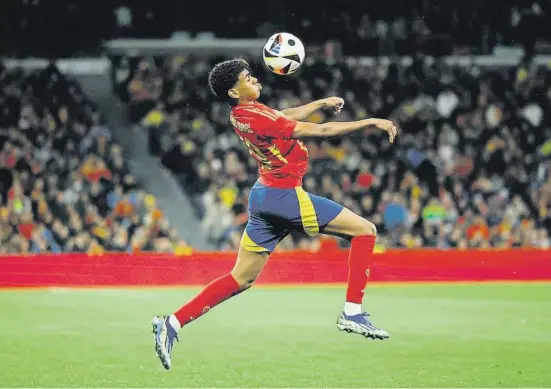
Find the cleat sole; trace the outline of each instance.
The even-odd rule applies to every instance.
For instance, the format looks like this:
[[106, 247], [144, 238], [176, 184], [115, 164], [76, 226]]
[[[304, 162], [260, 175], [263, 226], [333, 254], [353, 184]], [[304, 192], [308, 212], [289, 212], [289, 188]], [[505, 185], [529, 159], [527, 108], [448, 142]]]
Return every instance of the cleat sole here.
[[367, 330], [359, 326], [355, 326], [355, 329], [349, 324], [344, 324], [339, 322], [336, 327], [341, 331], [343, 331], [347, 333], [351, 333], [364, 336], [366, 338], [372, 340], [385, 340], [389, 338], [389, 334], [382, 334], [370, 331]]
[[165, 353], [162, 348], [160, 344], [160, 340], [158, 337], [162, 329], [162, 321], [156, 317], [152, 319], [152, 332], [154, 336], [154, 344], [155, 344], [154, 348], [157, 355], [160, 361], [165, 370], [170, 370], [171, 366], [170, 360]]

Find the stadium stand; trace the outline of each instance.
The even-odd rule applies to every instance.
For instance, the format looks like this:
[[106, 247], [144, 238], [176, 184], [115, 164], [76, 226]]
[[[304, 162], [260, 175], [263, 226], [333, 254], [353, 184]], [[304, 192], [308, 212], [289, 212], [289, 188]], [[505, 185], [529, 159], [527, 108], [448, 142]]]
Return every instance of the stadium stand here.
[[[551, 215], [551, 133], [550, 123], [551, 71], [547, 68], [535, 68], [526, 62], [514, 69], [498, 69], [451, 67], [442, 62], [427, 65], [420, 58], [410, 66], [377, 64], [371, 66], [327, 65], [321, 62], [306, 65], [299, 77], [276, 77], [255, 66], [263, 84], [263, 102], [280, 109], [330, 95], [340, 95], [346, 100], [345, 109], [336, 120], [352, 120], [371, 116], [392, 118], [402, 130], [397, 144], [390, 146], [384, 137], [359, 135], [341, 140], [308, 142], [312, 163], [304, 185], [307, 190], [339, 201], [378, 224], [381, 243], [389, 247], [487, 248], [526, 247], [550, 247]], [[246, 204], [249, 186], [254, 183], [256, 166], [228, 125], [228, 108], [210, 97], [206, 77], [212, 62], [175, 57], [163, 59], [123, 59], [115, 70], [116, 88], [134, 120], [149, 132], [150, 151], [181, 179], [183, 189], [195, 197], [205, 233], [223, 249], [235, 248], [247, 219]], [[319, 246], [319, 241], [293, 234], [279, 246], [281, 250], [297, 248], [311, 249]], [[324, 112], [311, 116], [312, 121], [331, 119]]]
[[143, 191], [127, 168], [121, 148], [113, 141], [111, 131], [94, 105], [83, 93], [77, 82], [65, 77], [53, 64], [42, 70], [28, 73], [20, 69], [10, 70], [0, 66], [0, 164], [1, 168], [0, 253], [86, 252], [96, 254], [106, 251], [136, 251], [185, 252], [190, 248], [180, 240], [157, 205], [155, 197]]
[[[314, 12], [308, 7], [299, 7], [291, 0], [265, 3], [240, 0], [216, 4], [216, 13], [209, 2], [197, 2], [185, 12], [178, 12], [182, 3], [175, 0], [157, 1], [147, 0], [137, 3], [116, 1], [92, 3], [72, 0], [52, 2], [42, 1], [24, 1], [20, 7], [9, 7], [4, 11], [5, 17], [0, 23], [0, 33], [11, 38], [0, 43], [0, 51], [10, 55], [49, 57], [71, 56], [79, 53], [96, 51], [102, 41], [117, 38], [169, 38], [175, 35], [208, 39], [212, 34], [224, 38], [238, 38], [265, 37], [276, 31], [291, 31], [311, 45], [324, 43], [328, 41], [339, 42], [345, 55], [382, 55], [418, 53], [435, 56], [454, 54], [489, 54], [498, 46], [523, 46], [527, 52], [549, 50], [551, 32], [548, 28], [551, 8], [551, 2], [539, 0], [521, 2], [510, 0], [494, 0], [436, 1], [424, 0], [371, 2], [367, 1], [337, 0], [323, 5], [324, 12]], [[63, 25], [65, 29], [53, 29], [42, 20], [49, 20], [52, 25]], [[58, 42], [52, 48], [42, 42]], [[103, 28], [96, 28], [99, 19]], [[21, 23], [29, 27], [21, 29]]]

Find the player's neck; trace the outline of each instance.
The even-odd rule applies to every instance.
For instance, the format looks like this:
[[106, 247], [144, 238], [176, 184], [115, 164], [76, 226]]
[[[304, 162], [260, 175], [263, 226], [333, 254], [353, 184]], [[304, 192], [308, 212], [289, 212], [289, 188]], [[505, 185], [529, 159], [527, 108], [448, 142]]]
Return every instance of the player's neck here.
[[240, 99], [238, 103], [238, 106], [247, 105], [252, 105], [256, 102], [252, 100], [250, 100]]

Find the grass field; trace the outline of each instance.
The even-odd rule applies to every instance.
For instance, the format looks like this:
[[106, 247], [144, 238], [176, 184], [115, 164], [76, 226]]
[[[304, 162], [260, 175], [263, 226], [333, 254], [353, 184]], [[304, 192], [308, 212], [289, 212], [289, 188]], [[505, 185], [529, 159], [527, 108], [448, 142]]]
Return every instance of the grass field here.
[[218, 307], [183, 331], [174, 352], [173, 370], [165, 372], [154, 354], [150, 329], [150, 316], [170, 312], [195, 292], [188, 289], [68, 290], [0, 291], [0, 387], [547, 387], [551, 386], [551, 284], [533, 284], [436, 285], [374, 286], [368, 289], [366, 304], [376, 323], [391, 332], [391, 339], [385, 342], [365, 340], [360, 337], [338, 332], [335, 325], [344, 293], [341, 288], [254, 289]]

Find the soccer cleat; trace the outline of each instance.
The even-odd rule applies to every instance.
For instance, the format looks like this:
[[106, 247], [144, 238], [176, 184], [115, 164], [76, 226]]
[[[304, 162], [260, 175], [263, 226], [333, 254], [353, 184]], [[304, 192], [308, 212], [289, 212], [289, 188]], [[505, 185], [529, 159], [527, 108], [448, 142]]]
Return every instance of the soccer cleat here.
[[338, 319], [337, 324], [337, 328], [342, 331], [350, 333], [355, 333], [363, 336], [367, 338], [383, 340], [389, 338], [388, 332], [382, 329], [375, 327], [368, 318], [370, 313], [364, 313], [353, 315], [348, 316], [343, 312]]
[[168, 371], [171, 367], [171, 356], [174, 340], [179, 341], [176, 330], [171, 325], [169, 322], [169, 316], [155, 316], [152, 321], [153, 333], [154, 334], [155, 350], [164, 368]]

